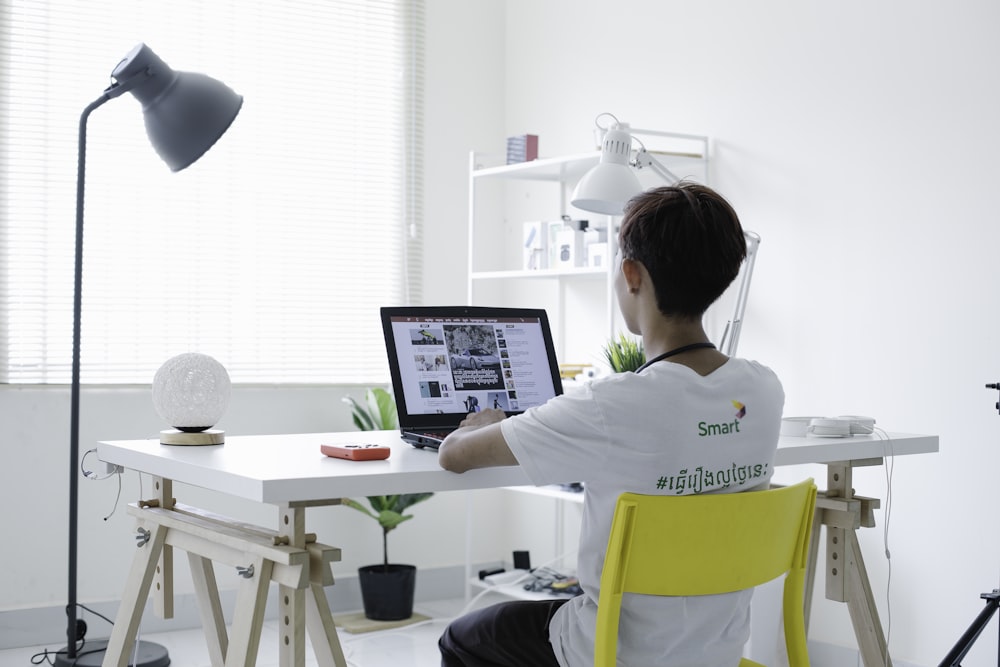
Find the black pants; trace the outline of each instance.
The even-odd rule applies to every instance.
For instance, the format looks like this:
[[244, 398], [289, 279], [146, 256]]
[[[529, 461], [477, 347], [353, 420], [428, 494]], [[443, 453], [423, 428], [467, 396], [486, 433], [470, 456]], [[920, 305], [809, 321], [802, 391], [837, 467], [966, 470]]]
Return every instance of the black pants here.
[[443, 667], [559, 667], [549, 641], [548, 625], [555, 611], [568, 600], [561, 600], [504, 602], [470, 613], [455, 620], [448, 626], [439, 641]]

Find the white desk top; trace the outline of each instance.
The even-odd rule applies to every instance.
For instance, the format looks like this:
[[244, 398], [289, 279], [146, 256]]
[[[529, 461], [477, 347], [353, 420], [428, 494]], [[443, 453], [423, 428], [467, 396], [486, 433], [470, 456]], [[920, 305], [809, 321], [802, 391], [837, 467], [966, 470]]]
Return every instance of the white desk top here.
[[[270, 504], [299, 503], [321, 504], [326, 501], [343, 497], [520, 486], [531, 484], [519, 466], [474, 470], [458, 475], [438, 467], [436, 451], [416, 449], [400, 440], [398, 431], [356, 432], [252, 436], [227, 436], [225, 445], [207, 446], [162, 446], [158, 439], [100, 442], [96, 452], [102, 461], [183, 483], [215, 490], [239, 497]], [[887, 456], [938, 452], [938, 436], [890, 433], [891, 443], [870, 435], [844, 438], [780, 437], [775, 465], [789, 465], [878, 458]], [[320, 452], [320, 444], [349, 442], [384, 444], [393, 448], [389, 458], [381, 461], [348, 461], [327, 457]]]

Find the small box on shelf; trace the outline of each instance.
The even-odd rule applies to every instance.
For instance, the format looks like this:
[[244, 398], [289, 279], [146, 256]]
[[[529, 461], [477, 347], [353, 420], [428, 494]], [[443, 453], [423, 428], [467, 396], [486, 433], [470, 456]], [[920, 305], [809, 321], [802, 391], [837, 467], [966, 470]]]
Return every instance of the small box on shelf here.
[[601, 268], [607, 266], [608, 258], [607, 228], [588, 228], [584, 233], [584, 265], [593, 268]]
[[536, 160], [538, 157], [538, 136], [530, 134], [509, 137], [507, 140], [507, 148], [506, 159], [507, 165]]
[[607, 228], [600, 228], [596, 227], [592, 228], [588, 226], [584, 231], [584, 244], [588, 245], [596, 243], [607, 242]]
[[583, 266], [586, 260], [584, 252], [584, 233], [569, 226], [564, 225], [555, 235], [556, 246], [550, 251], [554, 267], [566, 268]]
[[609, 261], [608, 254], [608, 244], [605, 242], [592, 243], [585, 246], [588, 267], [597, 268], [602, 268], [606, 267]]

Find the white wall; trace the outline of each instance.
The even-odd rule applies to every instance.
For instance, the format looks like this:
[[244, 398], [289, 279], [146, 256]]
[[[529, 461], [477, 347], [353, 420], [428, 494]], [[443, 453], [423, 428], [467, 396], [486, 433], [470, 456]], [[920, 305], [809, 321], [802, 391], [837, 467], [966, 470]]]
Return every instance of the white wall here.
[[[1000, 178], [997, 75], [1000, 5], [985, 0], [860, 2], [623, 0], [612, 4], [590, 0], [507, 0], [506, 132], [537, 132], [544, 156], [588, 149], [594, 115], [607, 110], [638, 127], [708, 134], [713, 140], [713, 184], [731, 200], [747, 226], [763, 236], [740, 352], [771, 365], [785, 381], [787, 415], [871, 414], [885, 429], [940, 434], [940, 454], [896, 460], [889, 532], [892, 572], [887, 606], [888, 569], [882, 543], [885, 512], [877, 512], [878, 529], [863, 530], [863, 543], [884, 623], [891, 608], [891, 648], [895, 658], [936, 665], [983, 605], [978, 595], [998, 586], [1000, 539], [993, 527], [999, 514], [992, 479], [1000, 458], [995, 392], [983, 388], [1000, 373], [995, 295], [999, 230], [993, 193]], [[846, 608], [822, 599], [814, 604], [812, 638], [853, 646], [854, 642]], [[876, 468], [857, 476], [858, 493], [886, 498], [885, 470]], [[994, 664], [996, 634], [988, 631], [964, 664]], [[824, 485], [823, 470], [784, 471], [783, 476], [813, 474]]]
[[428, 0], [427, 7], [425, 118], [425, 202], [424, 263], [426, 267], [424, 289], [425, 301], [430, 304], [464, 304], [466, 300], [469, 152], [490, 144], [502, 151], [504, 144], [504, 3], [490, 0]]

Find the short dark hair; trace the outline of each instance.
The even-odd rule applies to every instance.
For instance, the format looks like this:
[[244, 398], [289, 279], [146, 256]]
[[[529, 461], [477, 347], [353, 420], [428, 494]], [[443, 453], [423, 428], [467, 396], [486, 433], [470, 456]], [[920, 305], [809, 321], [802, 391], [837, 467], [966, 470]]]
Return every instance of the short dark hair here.
[[656, 188], [639, 194], [627, 204], [619, 235], [619, 244], [623, 258], [641, 262], [651, 276], [659, 310], [666, 315], [694, 318], [700, 317], [734, 280], [746, 255], [746, 240], [736, 212], [724, 198], [709, 187], [691, 182], [682, 182], [673, 186]]

